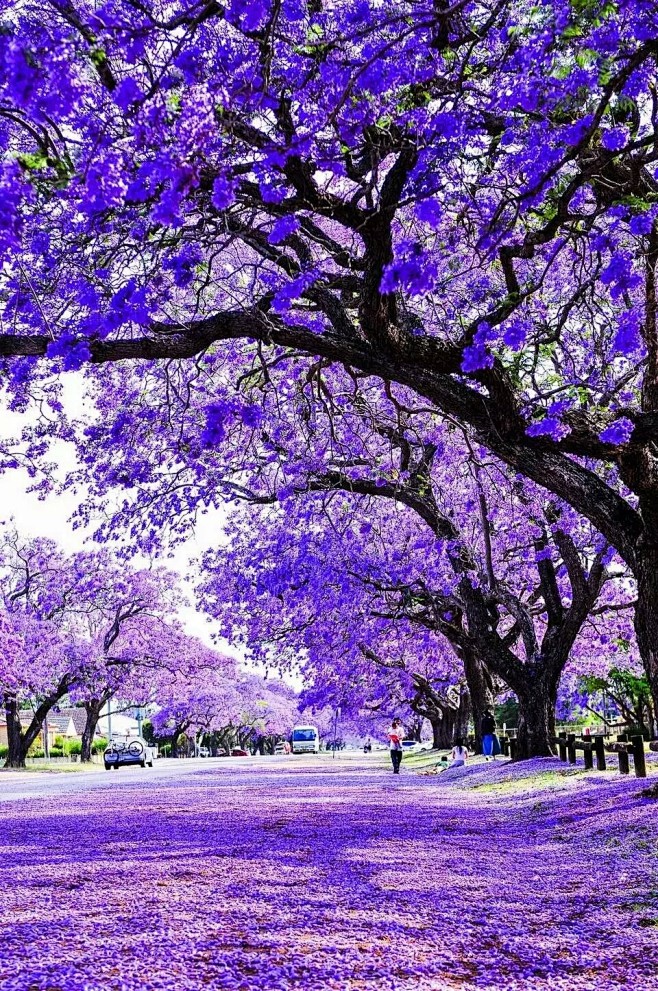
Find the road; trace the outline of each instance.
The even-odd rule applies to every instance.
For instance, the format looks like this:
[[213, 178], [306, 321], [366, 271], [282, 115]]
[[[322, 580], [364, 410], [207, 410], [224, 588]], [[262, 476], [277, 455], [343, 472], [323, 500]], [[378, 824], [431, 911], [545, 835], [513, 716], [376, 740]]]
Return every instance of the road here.
[[272, 763], [278, 763], [284, 759], [276, 757], [259, 758], [200, 758], [173, 760], [163, 758], [155, 762], [153, 768], [127, 767], [107, 772], [101, 765], [95, 765], [88, 771], [77, 769], [63, 771], [59, 769], [47, 772], [30, 770], [24, 772], [0, 773], [0, 803], [41, 797], [73, 795], [99, 789], [109, 789], [113, 792], [125, 788], [134, 789], [136, 784], [149, 786], [167, 781], [173, 783], [185, 780], [188, 776], [215, 769], [233, 770], [239, 761], [251, 766], [265, 760]]
[[552, 762], [512, 766], [482, 765], [433, 777], [391, 774], [383, 754], [160, 762], [155, 768], [61, 774], [0, 773], [0, 991], [383, 991], [623, 991], [654, 991], [658, 959], [658, 884], [655, 803], [637, 796], [637, 784], [614, 775], [578, 776]]

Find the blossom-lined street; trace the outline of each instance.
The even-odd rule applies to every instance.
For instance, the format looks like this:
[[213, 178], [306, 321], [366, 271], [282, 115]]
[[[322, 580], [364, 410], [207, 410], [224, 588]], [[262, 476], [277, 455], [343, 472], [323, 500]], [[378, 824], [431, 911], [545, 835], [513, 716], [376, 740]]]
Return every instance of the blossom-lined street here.
[[655, 801], [638, 795], [642, 784], [615, 774], [576, 774], [554, 760], [476, 765], [437, 776], [391, 775], [384, 754], [223, 761], [163, 762], [153, 775], [136, 768], [118, 774], [2, 775], [0, 785], [3, 800], [25, 790], [26, 777], [35, 782], [31, 796], [0, 803], [1, 889], [0, 988], [4, 991], [135, 991], [202, 988], [265, 991], [303, 987], [314, 990], [545, 989], [572, 991], [654, 988], [657, 964], [658, 886]]

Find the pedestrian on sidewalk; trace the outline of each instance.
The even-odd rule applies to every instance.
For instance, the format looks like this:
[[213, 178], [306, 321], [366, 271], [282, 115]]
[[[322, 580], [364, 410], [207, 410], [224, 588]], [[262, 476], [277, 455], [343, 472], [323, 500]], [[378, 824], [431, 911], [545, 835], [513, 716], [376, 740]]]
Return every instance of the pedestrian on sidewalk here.
[[394, 718], [387, 732], [389, 740], [389, 749], [394, 773], [399, 775], [402, 758], [402, 742], [404, 731], [400, 718]]
[[460, 767], [465, 765], [465, 763], [469, 756], [469, 752], [463, 745], [463, 741], [461, 737], [458, 737], [452, 750], [450, 767]]
[[482, 746], [486, 762], [491, 758], [494, 758], [494, 753], [496, 724], [494, 716], [490, 709], [486, 709], [481, 724]]

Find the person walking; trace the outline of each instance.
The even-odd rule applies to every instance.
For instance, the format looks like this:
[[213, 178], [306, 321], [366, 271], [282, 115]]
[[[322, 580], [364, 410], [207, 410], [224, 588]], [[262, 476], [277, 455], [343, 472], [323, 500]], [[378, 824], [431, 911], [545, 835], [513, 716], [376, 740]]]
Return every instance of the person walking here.
[[495, 759], [494, 756], [494, 748], [496, 725], [494, 716], [490, 709], [486, 709], [481, 724], [482, 746], [486, 762], [491, 758]]
[[404, 730], [400, 718], [394, 718], [387, 732], [389, 740], [389, 749], [394, 773], [399, 775], [402, 758], [402, 742]]

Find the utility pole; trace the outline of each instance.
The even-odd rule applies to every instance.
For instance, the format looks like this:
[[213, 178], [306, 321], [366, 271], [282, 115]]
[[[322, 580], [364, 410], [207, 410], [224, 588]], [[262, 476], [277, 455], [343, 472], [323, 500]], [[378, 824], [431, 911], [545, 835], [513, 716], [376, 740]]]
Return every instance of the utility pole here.
[[332, 759], [335, 759], [337, 738], [337, 726], [340, 713], [340, 707], [336, 707], [335, 712], [334, 721], [333, 746]]

